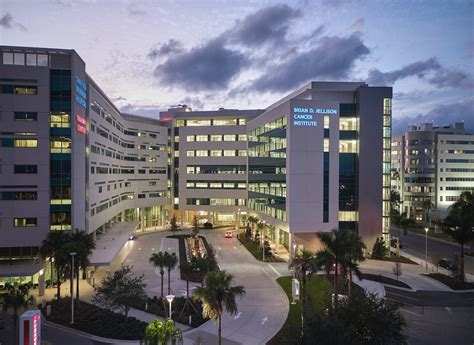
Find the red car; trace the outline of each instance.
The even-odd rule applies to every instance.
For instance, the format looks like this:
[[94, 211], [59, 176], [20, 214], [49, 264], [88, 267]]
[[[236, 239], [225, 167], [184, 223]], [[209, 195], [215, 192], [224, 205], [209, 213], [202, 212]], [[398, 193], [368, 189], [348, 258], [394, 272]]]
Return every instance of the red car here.
[[226, 237], [224, 238], [232, 238], [233, 236], [233, 232], [231, 231], [226, 231], [224, 236]]

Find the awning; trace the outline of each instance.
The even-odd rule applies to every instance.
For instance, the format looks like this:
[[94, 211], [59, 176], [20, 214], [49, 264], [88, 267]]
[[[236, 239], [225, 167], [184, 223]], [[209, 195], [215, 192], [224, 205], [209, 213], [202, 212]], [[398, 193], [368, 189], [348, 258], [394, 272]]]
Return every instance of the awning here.
[[0, 277], [10, 277], [31, 276], [37, 273], [44, 268], [44, 261], [39, 259], [35, 260], [32, 259], [28, 260], [18, 260], [4, 261], [0, 261]]
[[128, 222], [122, 222], [116, 223], [103, 234], [97, 235], [101, 237], [96, 242], [96, 247], [89, 258], [90, 264], [92, 266], [110, 266], [111, 263], [129, 239], [129, 237], [134, 231], [139, 222], [126, 221]]

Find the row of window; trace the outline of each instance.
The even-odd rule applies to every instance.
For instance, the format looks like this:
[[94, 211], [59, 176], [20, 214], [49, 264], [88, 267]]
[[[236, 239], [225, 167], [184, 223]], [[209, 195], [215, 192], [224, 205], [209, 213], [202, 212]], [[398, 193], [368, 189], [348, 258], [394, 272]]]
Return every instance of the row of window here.
[[36, 227], [37, 225], [37, 218], [15, 218], [14, 217], [13, 222], [14, 227]]
[[[446, 159], [446, 163], [474, 163], [474, 159]], [[442, 164], [443, 160], [443, 159], [441, 159], [440, 161]]]
[[37, 112], [14, 112], [14, 120], [17, 121], [37, 121]]
[[129, 161], [154, 162], [158, 161], [156, 156], [140, 156], [136, 155], [132, 156], [126, 156], [120, 153], [117, 153], [113, 151], [102, 148], [96, 145], [91, 145], [89, 150], [93, 153], [120, 160]]
[[17, 174], [37, 174], [38, 170], [38, 169], [37, 165], [14, 165], [14, 173]]
[[446, 187], [445, 190], [448, 191], [470, 191], [474, 190], [474, 187], [472, 186], [464, 187], [466, 186], [455, 186], [451, 187]]
[[248, 151], [244, 150], [188, 150], [187, 153], [187, 157], [219, 157], [223, 156], [225, 157], [242, 156], [246, 156]]
[[0, 94], [9, 94], [30, 95], [37, 95], [37, 86], [30, 86], [32, 85], [27, 86], [15, 85], [0, 85]]
[[191, 189], [245, 189], [246, 187], [246, 183], [244, 182], [226, 181], [187, 181], [186, 184], [186, 188]]
[[[135, 199], [135, 194], [133, 193], [125, 193], [125, 194], [115, 198], [112, 200], [108, 202], [91, 209], [90, 211], [90, 215], [93, 216], [100, 213], [113, 206], [119, 203], [127, 200], [131, 200]], [[159, 198], [168, 196], [166, 191], [156, 191], [154, 192], [148, 192], [148, 198]], [[147, 194], [145, 193], [141, 193], [137, 195], [138, 200], [139, 199], [143, 199], [147, 198]]]
[[216, 135], [212, 134], [213, 135], [188, 135], [187, 137], [187, 141], [190, 142], [205, 142], [210, 141], [214, 142], [227, 141], [247, 141], [247, 135], [245, 134], [241, 134], [237, 135], [233, 134], [227, 134], [223, 135], [217, 134]]
[[48, 54], [25, 53], [21, 53], [3, 52], [3, 65], [16, 65], [37, 66], [41, 66], [48, 67]]
[[[474, 181], [474, 177], [446, 177], [446, 181]], [[441, 180], [442, 182], [442, 177]]]
[[24, 191], [10, 192], [2, 191], [4, 192], [0, 192], [0, 200], [37, 200], [37, 192], [35, 191]]
[[[133, 143], [125, 142], [119, 139], [117, 136], [110, 134], [106, 131], [101, 128], [91, 124], [91, 132], [95, 132], [106, 139], [110, 140], [116, 144], [126, 148], [135, 148], [135, 144]], [[139, 145], [138, 149], [139, 148], [142, 149], [146, 149], [158, 151], [165, 151], [166, 147], [163, 145], [149, 145], [148, 147], [145, 145]], [[149, 135], [152, 136], [156, 137], [155, 133]]]
[[[91, 169], [91, 174], [133, 174], [135, 173], [135, 169], [126, 168], [124, 169], [115, 168], [101, 167], [96, 167], [92, 166]], [[148, 172], [150, 174], [166, 174], [166, 168], [156, 168], [152, 169], [149, 169]], [[146, 174], [148, 170], [144, 169], [137, 169], [138, 174]]]
[[[474, 172], [474, 168], [446, 168], [446, 172]], [[441, 167], [440, 172], [444, 171], [443, 170]]]
[[38, 145], [38, 140], [36, 139], [21, 139], [7, 138], [3, 138], [1, 139], [0, 140], [0, 147], [5, 147], [26, 148], [36, 148]]
[[286, 183], [284, 182], [257, 182], [255, 183], [250, 183], [249, 186], [249, 191], [265, 194], [282, 197], [286, 197]]
[[218, 198], [187, 198], [187, 205], [196, 205], [217, 206], [245, 206], [245, 199], [240, 199]]
[[245, 174], [246, 170], [246, 166], [242, 165], [202, 165], [200, 166], [187, 166], [187, 174]]
[[[458, 149], [454, 150], [446, 150], [448, 154], [474, 154], [474, 150], [461, 150]], [[441, 150], [441, 153], [443, 153], [443, 150]]]
[[244, 118], [232, 118], [228, 119], [214, 119], [192, 120], [189, 119], [187, 120], [180, 119], [176, 120], [176, 127], [193, 126], [226, 126], [241, 125], [245, 125], [246, 123], [246, 119]]

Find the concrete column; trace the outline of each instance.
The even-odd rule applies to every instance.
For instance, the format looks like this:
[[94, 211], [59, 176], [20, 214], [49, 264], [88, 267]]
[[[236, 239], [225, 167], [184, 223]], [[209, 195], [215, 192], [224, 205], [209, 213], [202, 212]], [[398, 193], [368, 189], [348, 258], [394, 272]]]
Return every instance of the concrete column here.
[[105, 234], [106, 232], [106, 224], [103, 224], [101, 227], [101, 232]]
[[276, 251], [279, 247], [280, 243], [280, 229], [276, 227], [275, 228], [275, 249]]
[[184, 221], [185, 211], [180, 211], [180, 225], [182, 226], [184, 225]]
[[95, 230], [92, 234], [94, 242], [97, 241], [97, 230]]
[[121, 221], [124, 222], [126, 217], [125, 216], [125, 210], [121, 212]]
[[140, 224], [140, 228], [143, 232], [145, 230], [144, 225], [144, 208], [140, 208], [139, 210]]
[[166, 221], [165, 210], [164, 206], [160, 206], [161, 214], [161, 225], [164, 226]]
[[[40, 272], [38, 281], [39, 295], [40, 297], [45, 295], [45, 273], [43, 268]], [[42, 270], [42, 275], [41, 273]]]

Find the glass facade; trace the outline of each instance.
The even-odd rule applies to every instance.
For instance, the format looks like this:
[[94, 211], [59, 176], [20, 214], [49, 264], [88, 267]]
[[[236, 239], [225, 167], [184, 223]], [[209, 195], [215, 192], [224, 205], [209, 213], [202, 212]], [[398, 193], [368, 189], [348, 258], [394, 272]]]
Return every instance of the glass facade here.
[[383, 172], [382, 210], [382, 232], [385, 243], [389, 243], [390, 239], [390, 187], [391, 165], [391, 124], [392, 104], [392, 100], [386, 97], [383, 101]]
[[267, 123], [249, 132], [248, 139], [248, 165], [249, 169], [248, 182], [248, 188], [249, 192], [248, 201], [248, 207], [253, 210], [267, 215], [282, 221], [286, 221], [286, 177], [287, 117], [282, 117], [273, 121]]
[[63, 70], [51, 69], [50, 72], [50, 193], [51, 197], [50, 214], [50, 230], [71, 230], [71, 149], [72, 145], [71, 140], [71, 125], [70, 121], [71, 117], [71, 70]]

